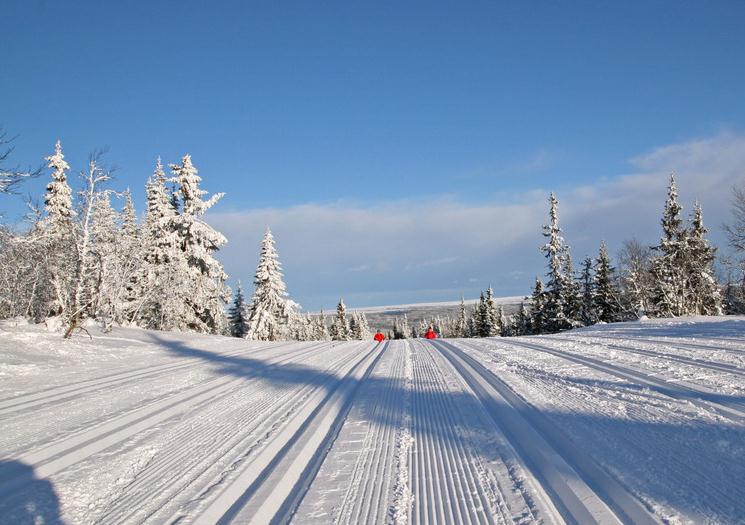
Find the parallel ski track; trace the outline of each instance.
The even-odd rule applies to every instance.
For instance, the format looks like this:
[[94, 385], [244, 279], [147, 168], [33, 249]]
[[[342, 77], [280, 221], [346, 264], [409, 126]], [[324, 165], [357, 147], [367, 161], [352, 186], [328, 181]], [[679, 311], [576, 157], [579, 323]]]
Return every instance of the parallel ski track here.
[[285, 523], [291, 518], [332, 444], [344, 420], [359, 385], [375, 366], [381, 355], [381, 345], [375, 345], [357, 354], [358, 358], [349, 360], [335, 380], [311, 393], [303, 403], [256, 455], [239, 468], [237, 473], [226, 486], [217, 487], [220, 493], [213, 499], [190, 521], [210, 523], [254, 522], [259, 523]]
[[334, 523], [350, 524], [371, 523], [384, 523], [389, 510], [389, 500], [393, 487], [396, 464], [395, 457], [396, 437], [402, 417], [401, 395], [402, 389], [392, 388], [404, 384], [405, 347], [401, 344], [387, 349], [385, 357], [386, 361], [379, 364], [375, 374], [377, 379], [389, 381], [386, 389], [381, 385], [372, 392], [374, 404], [370, 410], [369, 418], [370, 422], [360, 447], [361, 451], [355, 462], [349, 484], [342, 498]]
[[[12, 458], [34, 467], [38, 476], [49, 477], [95, 454], [118, 444], [145, 430], [170, 418], [206, 403], [214, 402], [217, 397], [229, 393], [236, 384], [244, 383], [249, 377], [218, 376], [166, 397], [154, 403], [108, 419], [105, 423], [67, 437], [61, 440]], [[28, 480], [16, 479], [12, 477], [0, 479], [0, 492], [7, 496], [21, 489]], [[297, 356], [314, 351], [314, 347], [304, 347], [292, 353], [258, 368], [250, 377], [256, 376], [263, 369], [274, 367]]]
[[688, 365], [741, 376], [745, 377], [745, 369], [730, 364], [707, 360], [691, 358], [687, 357], [660, 351], [655, 351], [613, 343], [597, 343], [583, 338], [561, 337], [542, 336], [542, 339], [556, 342], [567, 341], [582, 344], [586, 346], [596, 346], [601, 345], [604, 347], [622, 351], [651, 357], [661, 359], [666, 359]]
[[[663, 344], [673, 348], [677, 347], [696, 350], [730, 352], [740, 355], [745, 355], [745, 339], [725, 338], [716, 338], [717, 341], [737, 343], [738, 347], [731, 346], [696, 343], [688, 341], [682, 341], [673, 337], [638, 337], [635, 336], [626, 338], [641, 342], [657, 345]], [[592, 333], [588, 333], [586, 337], [617, 341], [620, 336], [615, 336]]]
[[[243, 397], [227, 399], [221, 404], [211, 402], [209, 406], [202, 407], [207, 423], [199, 425], [184, 423], [190, 438], [180, 440], [163, 452], [127, 488], [126, 495], [114, 502], [115, 506], [102, 517], [105, 523], [162, 522], [182, 519], [189, 513], [188, 509], [207, 497], [215, 490], [219, 490], [224, 478], [240, 467], [241, 463], [258, 451], [279, 432], [288, 419], [306, 403], [311, 393], [323, 386], [310, 384], [268, 395], [263, 389], [250, 388], [250, 383], [245, 383], [235, 394]], [[290, 356], [294, 364], [303, 364], [303, 359], [324, 360], [327, 364], [325, 371], [330, 377], [344, 367], [353, 355], [351, 347], [342, 352], [329, 344], [320, 350], [315, 345], [300, 355]], [[153, 508], [147, 506], [149, 493], [157, 486], [159, 491], [175, 494], [164, 506]], [[221, 421], [229, 421], [232, 432], [227, 432], [219, 425], [213, 424], [207, 415], [219, 412]], [[200, 413], [192, 411], [191, 418], [201, 421]], [[195, 487], [200, 485], [199, 494], [195, 496]]]
[[[166, 372], [171, 372], [203, 366], [204, 361], [198, 357], [194, 357], [177, 360], [179, 361], [159, 365], [142, 367], [121, 372], [105, 375], [71, 384], [47, 388], [30, 393], [0, 400], [0, 416], [19, 411], [48, 406], [88, 393], [110, 388], [129, 381], [158, 376]], [[272, 347], [263, 346], [249, 349], [244, 348], [228, 352], [216, 354], [220, 357], [234, 357], [244, 355], [254, 356], [258, 353]]]
[[532, 342], [522, 341], [511, 337], [510, 344], [553, 355], [588, 367], [646, 387], [668, 397], [688, 402], [706, 410], [740, 423], [745, 422], [745, 405], [736, 401], [718, 400], [712, 399], [712, 393], [705, 392], [677, 382], [673, 383], [649, 375], [628, 367], [612, 364], [602, 360], [561, 350]]
[[[705, 492], [702, 498], [711, 509], [724, 508], [736, 508], [738, 500], [733, 500], [732, 494], [720, 490], [721, 476], [717, 471], [712, 472], [706, 469], [697, 469], [690, 457], [680, 455], [676, 449], [652, 447], [645, 434], [640, 435], [631, 432], [620, 435], [616, 433], [617, 428], [612, 426], [607, 430], [610, 435], [615, 435], [623, 448], [639, 458], [655, 455], [660, 463], [669, 468], [670, 475], [682, 479], [696, 479]], [[537, 392], [542, 392], [546, 395], [555, 395], [560, 400], [560, 409], [577, 413], [597, 413], [601, 418], [593, 424], [593, 433], [602, 435], [603, 431], [598, 429], [606, 428], [606, 418], [609, 422], [617, 415], [603, 403], [598, 403], [594, 396], [588, 396], [586, 391], [557, 383], [552, 377], [547, 384], [543, 369], [538, 370], [535, 376], [528, 367], [520, 372], [521, 381]], [[663, 406], [653, 407], [645, 403], [627, 405], [627, 415], [640, 422], [653, 421], [659, 416], [658, 411], [663, 410], [671, 424], [685, 425], [691, 422], [689, 418], [671, 411]], [[461, 340], [457, 345], [475, 351], [474, 358], [482, 362], [502, 355], [501, 348], [513, 341], [512, 339], [488, 341], [489, 346], [485, 347]], [[703, 523], [711, 520], [703, 513], [692, 513], [687, 516], [694, 523]], [[679, 486], [672, 480], [667, 490], [679, 490]], [[572, 363], [573, 366], [586, 366], [578, 363]]]
[[410, 521], [415, 524], [451, 523], [486, 524], [512, 522], [512, 517], [505, 507], [499, 494], [487, 493], [487, 488], [480, 482], [473, 455], [463, 436], [457, 432], [457, 427], [465, 427], [458, 407], [453, 400], [444, 371], [450, 367], [444, 362], [438, 364], [439, 353], [429, 345], [415, 340], [411, 342], [414, 349], [414, 378], [412, 386], [412, 429], [415, 442], [411, 466], [411, 490], [415, 498]]
[[474, 391], [498, 426], [504, 433], [549, 495], [563, 519], [569, 523], [581, 524], [594, 522], [652, 524], [659, 523], [656, 517], [630, 492], [613, 477], [574, 445], [570, 439], [543, 414], [521, 398], [508, 384], [501, 380], [472, 357], [452, 343], [437, 340], [431, 344], [448, 359]]

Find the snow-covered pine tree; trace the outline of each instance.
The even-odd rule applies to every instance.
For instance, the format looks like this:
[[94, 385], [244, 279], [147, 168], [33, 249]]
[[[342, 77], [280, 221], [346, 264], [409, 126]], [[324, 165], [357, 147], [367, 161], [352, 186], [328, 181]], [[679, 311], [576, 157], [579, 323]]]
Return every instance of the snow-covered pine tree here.
[[688, 242], [687, 235], [681, 216], [682, 208], [678, 202], [677, 188], [674, 175], [671, 175], [667, 198], [661, 222], [663, 230], [663, 234], [660, 244], [653, 249], [659, 254], [653, 258], [652, 273], [654, 280], [654, 286], [651, 299], [653, 312], [656, 316], [662, 317], [686, 315], [686, 250]]
[[337, 306], [336, 315], [329, 331], [332, 340], [341, 341], [349, 341], [351, 336], [349, 322], [346, 315], [346, 306], [341, 298]]
[[121, 233], [117, 221], [118, 217], [110, 202], [110, 192], [104, 191], [95, 195], [92, 213], [91, 238], [91, 250], [94, 255], [93, 265], [88, 270], [93, 273], [85, 277], [86, 283], [90, 288], [87, 293], [91, 298], [90, 314], [103, 323], [105, 327], [110, 327], [115, 320], [117, 308], [119, 287], [123, 285], [119, 279], [119, 272], [122, 261], [122, 254], [119, 250]]
[[230, 300], [230, 290], [225, 283], [227, 277], [221, 265], [214, 257], [214, 253], [227, 242], [225, 237], [201, 219], [202, 215], [223, 197], [225, 193], [217, 193], [208, 199], [202, 199], [208, 193], [200, 188], [201, 178], [187, 153], [179, 164], [172, 164], [171, 169], [174, 176], [171, 180], [178, 185], [177, 195], [181, 204], [181, 212], [171, 218], [171, 235], [184, 256], [175, 260], [179, 286], [170, 291], [178, 302], [173, 328], [212, 333], [224, 333], [227, 322], [223, 306]]
[[52, 169], [51, 182], [47, 185], [44, 200], [46, 216], [42, 222], [37, 240], [41, 245], [41, 250], [48, 255], [46, 263], [47, 271], [38, 286], [39, 292], [46, 295], [46, 315], [53, 316], [60, 315], [68, 309], [71, 298], [75, 268], [77, 264], [76, 239], [76, 226], [73, 221], [75, 215], [72, 199], [72, 190], [67, 180], [67, 171], [71, 168], [65, 160], [59, 139], [55, 145], [55, 153], [45, 158], [48, 162], [47, 167]]
[[427, 322], [426, 318], [422, 318], [413, 329], [412, 338], [423, 337], [427, 331], [429, 327], [429, 323]]
[[459, 312], [453, 328], [453, 332], [452, 337], [467, 337], [468, 322], [465, 301], [462, 295], [459, 307]]
[[579, 283], [575, 276], [573, 261], [569, 247], [565, 244], [564, 267], [564, 275], [566, 276], [565, 293], [566, 300], [565, 314], [571, 326], [576, 327], [583, 326], [580, 319], [581, 303], [582, 298], [581, 296]]
[[497, 315], [499, 330], [498, 335], [505, 337], [512, 335], [511, 330], [511, 324], [506, 315], [505, 314], [503, 306], [499, 305], [497, 311]]
[[248, 332], [248, 321], [249, 315], [248, 306], [245, 301], [243, 290], [239, 280], [238, 283], [233, 302], [228, 314], [229, 332], [234, 337], [245, 338]]
[[566, 274], [567, 258], [569, 251], [561, 234], [558, 217], [558, 201], [552, 192], [549, 198], [550, 209], [549, 216], [550, 220], [549, 224], [544, 226], [543, 236], [547, 238], [547, 242], [541, 249], [548, 260], [548, 279], [544, 292], [545, 303], [543, 307], [543, 332], [556, 332], [573, 327], [572, 318], [567, 314], [572, 305], [572, 276]]
[[716, 248], [710, 245], [706, 237], [707, 230], [703, 223], [703, 216], [700, 204], [695, 203], [689, 234], [687, 238], [687, 266], [685, 274], [687, 278], [687, 297], [688, 313], [702, 315], [722, 315], [722, 299], [720, 287], [714, 275], [713, 264], [716, 257]]
[[166, 186], [166, 177], [159, 156], [155, 168], [146, 185], [146, 212], [142, 232], [141, 264], [136, 279], [135, 299], [127, 315], [130, 320], [148, 328], [159, 329], [167, 329], [175, 326], [175, 314], [179, 309], [180, 299], [172, 294], [172, 290], [179, 288], [180, 270], [184, 265], [184, 257], [179, 245], [179, 238], [174, 234], [175, 220], [178, 211], [173, 207], [170, 193]]
[[478, 303], [472, 307], [471, 312], [467, 319], [466, 332], [463, 336], [469, 338], [478, 337], [480, 327], [479, 326], [480, 312]]
[[372, 335], [369, 326], [366, 316], [364, 312], [357, 313], [358, 318], [359, 334], [361, 340], [365, 340], [370, 339], [371, 335]]
[[130, 190], [126, 189], [123, 194], [124, 205], [120, 215], [121, 230], [118, 235], [119, 239], [116, 249], [117, 256], [116, 260], [115, 279], [116, 283], [113, 301], [114, 308], [113, 312], [114, 320], [120, 324], [128, 322], [137, 308], [141, 290], [141, 285], [138, 281], [142, 274], [141, 270], [144, 260], [144, 246], [142, 233], [137, 221], [136, 212]]
[[329, 331], [326, 324], [326, 320], [325, 313], [321, 310], [320, 314], [314, 318], [314, 340], [321, 341], [326, 341], [330, 339]]
[[268, 227], [261, 243], [261, 253], [254, 280], [254, 293], [250, 309], [249, 328], [247, 338], [252, 339], [274, 341], [289, 338], [289, 323], [294, 314], [293, 310], [288, 303], [287, 295], [281, 267], [271, 231]]
[[599, 321], [608, 323], [618, 321], [622, 312], [622, 308], [620, 302], [620, 292], [616, 285], [615, 268], [611, 266], [610, 258], [604, 241], [601, 243], [595, 269], [594, 284], [593, 307]]
[[483, 303], [481, 315], [481, 324], [480, 337], [492, 337], [500, 335], [500, 323], [499, 314], [495, 303], [491, 286], [489, 286], [483, 295]]
[[595, 296], [593, 269], [594, 266], [592, 257], [587, 256], [582, 263], [582, 268], [579, 281], [579, 285], [581, 298], [579, 318], [583, 325], [588, 326], [597, 322], [597, 318], [594, 307], [594, 294]]
[[532, 324], [530, 314], [527, 307], [524, 302], [521, 302], [520, 308], [515, 316], [515, 328], [514, 335], [519, 336], [526, 335], [530, 335], [532, 332]]
[[546, 330], [546, 321], [545, 316], [546, 294], [542, 281], [537, 275], [535, 282], [531, 298], [531, 334], [543, 334]]

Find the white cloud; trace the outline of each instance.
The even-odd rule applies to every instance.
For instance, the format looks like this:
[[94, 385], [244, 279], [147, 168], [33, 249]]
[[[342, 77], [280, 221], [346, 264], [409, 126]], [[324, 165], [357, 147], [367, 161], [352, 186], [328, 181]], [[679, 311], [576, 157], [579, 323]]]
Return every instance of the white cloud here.
[[[446, 197], [426, 202], [404, 200], [366, 205], [353, 203], [305, 204], [282, 209], [272, 208], [213, 214], [208, 219], [230, 239], [221, 257], [230, 275], [248, 282], [256, 265], [259, 241], [267, 225], [275, 232], [291, 293], [309, 307], [332, 306], [339, 295], [374, 302], [410, 302], [443, 298], [457, 289], [469, 295], [489, 284], [505, 296], [529, 292], [534, 273], [543, 273], [543, 261], [539, 252], [541, 225], [546, 221], [546, 193], [537, 189], [512, 198], [484, 204], [468, 204]], [[681, 198], [687, 210], [695, 198], [702, 203], [706, 221], [715, 238], [721, 238], [717, 227], [727, 218], [731, 186], [745, 181], [745, 137], [728, 132], [713, 137], [661, 147], [631, 160], [632, 172], [559, 194], [561, 222], [577, 261], [586, 254], [594, 254], [600, 239], [605, 239], [613, 250], [624, 239], [634, 236], [646, 242], [655, 242], [659, 235], [659, 219], [670, 172], [677, 173]], [[524, 284], [514, 277], [524, 275]]]

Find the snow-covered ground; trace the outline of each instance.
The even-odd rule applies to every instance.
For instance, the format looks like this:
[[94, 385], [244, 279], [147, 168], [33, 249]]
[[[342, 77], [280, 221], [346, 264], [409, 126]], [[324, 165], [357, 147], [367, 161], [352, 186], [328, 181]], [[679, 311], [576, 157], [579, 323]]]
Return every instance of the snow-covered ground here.
[[745, 318], [699, 318], [597, 326], [554, 336], [432, 341], [267, 344], [220, 337], [120, 329], [65, 341], [39, 327], [6, 323], [0, 329], [0, 523], [33, 523], [33, 517], [68, 523], [361, 523], [745, 523]]

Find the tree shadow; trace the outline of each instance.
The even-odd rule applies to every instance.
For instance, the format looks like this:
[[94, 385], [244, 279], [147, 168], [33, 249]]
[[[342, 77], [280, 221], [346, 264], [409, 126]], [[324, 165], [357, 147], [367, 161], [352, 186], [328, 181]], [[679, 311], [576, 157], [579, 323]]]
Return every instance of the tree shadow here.
[[[595, 407], [590, 403], [577, 410], [541, 410], [531, 405], [528, 409], [515, 409], [529, 421], [537, 417], [550, 421], [551, 428], [600, 465], [650, 505], [660, 503], [695, 521], [742, 522], [745, 516], [745, 437], [745, 426], [722, 419], [676, 422], [632, 418], [622, 411], [609, 415], [607, 406]], [[404, 379], [373, 375], [361, 382], [356, 390], [355, 404], [366, 398], [371, 405], [386, 395], [398, 401], [386, 410], [364, 409], [364, 418], [371, 423], [399, 426], [407, 409], [402, 400], [409, 394], [412, 399], [411, 406], [420, 411], [412, 420], [414, 435], [430, 437], [435, 442], [448, 443], [456, 436], [467, 436], [473, 453], [488, 461], [498, 461], [500, 418], [493, 416], [487, 423], [479, 414], [490, 411], [471, 391], [451, 392], [429, 388], [425, 380], [420, 388], [407, 389]], [[200, 358], [217, 366], [216, 373], [247, 379], [257, 379], [278, 388], [294, 388], [310, 386], [332, 389], [338, 384], [339, 375], [326, 369], [327, 363], [319, 361], [318, 366], [294, 363], [272, 363], [263, 359], [241, 356], [224, 356], [191, 347], [182, 342], [161, 340], [156, 340], [178, 355]], [[653, 396], [652, 392], [680, 399], [692, 394], [672, 386], [666, 388], [636, 384], [631, 380], [615, 382], [579, 377], [556, 377], [565, 382], [632, 395]], [[713, 394], [705, 398], [711, 402], [743, 403], [742, 397]], [[434, 346], [424, 346], [426, 352], [440, 352]], [[432, 424], [431, 417], [443, 418], [439, 424]]]
[[0, 459], [0, 481], [6, 486], [18, 486], [19, 490], [5, 490], [0, 493], [0, 523], [18, 525], [59, 524], [63, 523], [59, 513], [59, 500], [51, 482], [45, 479], [37, 477], [32, 467], [21, 462], [7, 459]]

